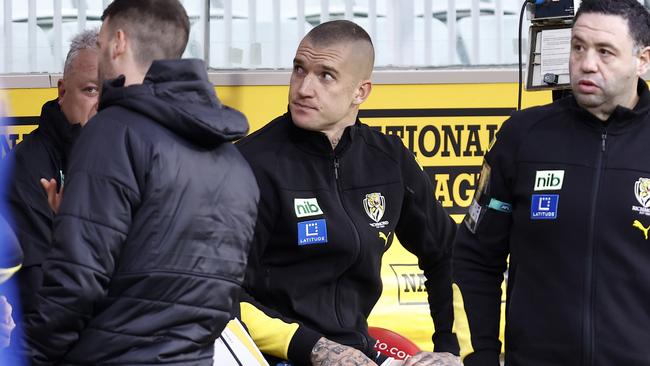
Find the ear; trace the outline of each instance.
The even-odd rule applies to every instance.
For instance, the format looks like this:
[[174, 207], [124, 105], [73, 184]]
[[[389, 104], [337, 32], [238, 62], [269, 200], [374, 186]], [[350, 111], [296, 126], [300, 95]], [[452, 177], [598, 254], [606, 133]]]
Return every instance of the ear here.
[[57, 82], [57, 86], [59, 103], [60, 105], [62, 98], [63, 98], [66, 91], [63, 79], [59, 79]]
[[650, 66], [650, 46], [641, 49], [637, 57], [638, 57], [637, 70], [637, 76], [642, 77], [646, 72]]
[[368, 97], [369, 96], [372, 89], [372, 82], [369, 80], [362, 80], [356, 90], [353, 101], [354, 106], [355, 105], [359, 105], [363, 103]]
[[115, 34], [113, 40], [114, 41], [111, 47], [113, 52], [112, 57], [114, 59], [119, 57], [126, 53], [127, 47], [127, 41], [125, 32], [121, 29], [118, 29]]

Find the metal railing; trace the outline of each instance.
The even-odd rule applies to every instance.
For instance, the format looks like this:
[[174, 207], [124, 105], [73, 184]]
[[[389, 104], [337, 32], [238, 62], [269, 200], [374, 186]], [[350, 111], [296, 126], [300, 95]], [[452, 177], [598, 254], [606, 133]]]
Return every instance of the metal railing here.
[[[369, 32], [377, 49], [376, 66], [387, 68], [425, 68], [432, 67], [515, 64], [516, 60], [516, 20], [520, 5], [518, 0], [236, 0], [183, 0], [191, 22], [191, 33], [185, 56], [203, 58], [212, 69], [286, 69], [291, 67], [293, 55], [300, 39], [314, 26], [327, 20], [344, 19], [355, 21]], [[0, 73], [61, 72], [71, 37], [85, 27], [99, 27], [101, 13], [111, 0], [3, 0], [0, 17], [2, 33], [0, 37]]]

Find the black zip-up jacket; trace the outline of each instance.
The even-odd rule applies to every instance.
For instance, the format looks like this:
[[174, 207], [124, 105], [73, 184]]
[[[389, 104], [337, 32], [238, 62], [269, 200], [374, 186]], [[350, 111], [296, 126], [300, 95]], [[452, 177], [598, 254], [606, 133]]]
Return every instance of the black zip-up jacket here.
[[25, 326], [33, 364], [136, 365], [162, 364], [173, 365], [212, 365], [213, 343], [226, 324], [243, 280], [249, 245], [253, 234], [258, 196], [255, 179], [247, 163], [230, 141], [245, 135], [248, 125], [242, 114], [219, 104], [201, 60], [161, 60], [153, 63], [142, 84], [125, 87], [123, 77], [105, 84], [102, 90], [98, 114], [85, 126], [72, 152], [63, 201], [55, 219], [53, 245], [43, 265], [43, 286], [39, 292], [35, 311], [26, 316]]
[[11, 172], [6, 194], [9, 212], [8, 218], [24, 252], [23, 266], [17, 276], [21, 303], [23, 312], [29, 311], [33, 306], [36, 294], [42, 280], [41, 264], [51, 245], [54, 214], [48, 203], [46, 193], [40, 182], [41, 178], [56, 179], [59, 188], [66, 173], [70, 151], [81, 129], [80, 124], [70, 124], [61, 110], [57, 100], [52, 100], [43, 105], [38, 128], [26, 137], [8, 156]]
[[504, 123], [491, 150], [486, 155], [477, 199], [459, 231], [454, 250], [454, 280], [462, 295], [453, 300], [463, 300], [465, 314], [456, 313], [456, 321], [469, 325], [470, 337], [461, 346], [465, 365], [498, 365], [500, 349], [498, 338], [500, 287], [506, 265], [506, 257], [510, 254], [507, 284], [506, 345], [506, 366], [563, 365], [579, 366], [604, 365], [623, 365], [638, 366], [650, 364], [649, 332], [650, 328], [650, 241], [647, 234], [650, 223], [650, 115], [650, 95], [645, 81], [639, 80], [639, 101], [632, 110], [618, 106], [605, 123], [578, 105], [572, 96], [549, 105], [530, 109], [517, 113]]
[[453, 321], [451, 281], [451, 247], [456, 229], [455, 224], [434, 197], [433, 186], [412, 155], [397, 137], [384, 135], [359, 122], [345, 130], [341, 140], [334, 150], [325, 134], [301, 129], [294, 125], [288, 113], [236, 144], [255, 172], [261, 194], [258, 219], [247, 275], [246, 288], [253, 304], [271, 316], [299, 324], [288, 346], [287, 356], [294, 364], [308, 364], [311, 350], [321, 336], [358, 349], [372, 357], [374, 341], [367, 334], [367, 317], [382, 292], [380, 272], [381, 259], [396, 234], [404, 247], [419, 257], [419, 265], [427, 277], [426, 286], [436, 330], [433, 339], [436, 351], [458, 353], [458, 343], [451, 329]]

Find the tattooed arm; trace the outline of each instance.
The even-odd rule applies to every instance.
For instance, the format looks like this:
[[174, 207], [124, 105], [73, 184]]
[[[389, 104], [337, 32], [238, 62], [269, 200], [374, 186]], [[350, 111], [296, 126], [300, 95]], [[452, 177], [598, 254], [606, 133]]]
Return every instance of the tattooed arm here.
[[459, 357], [447, 352], [437, 352], [433, 353], [429, 352], [420, 352], [404, 362], [403, 366], [461, 366], [462, 364]]
[[337, 365], [354, 366], [377, 366], [374, 362], [368, 358], [360, 351], [351, 347], [339, 344], [322, 337], [318, 341], [312, 350], [311, 359], [312, 366], [333, 366]]

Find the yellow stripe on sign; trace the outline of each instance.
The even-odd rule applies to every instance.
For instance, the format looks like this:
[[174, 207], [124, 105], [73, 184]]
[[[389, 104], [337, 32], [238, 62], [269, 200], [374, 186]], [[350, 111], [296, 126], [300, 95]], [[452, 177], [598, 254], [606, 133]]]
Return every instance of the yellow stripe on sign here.
[[8, 101], [7, 110], [5, 111], [9, 116], [18, 117], [23, 117], [36, 116], [40, 115], [42, 105], [46, 102], [57, 98], [57, 88], [37, 88], [33, 89], [6, 89], [0, 90], [0, 100]]
[[0, 268], [0, 283], [4, 283], [7, 280], [15, 273], [21, 268], [22, 264], [9, 268]]
[[452, 330], [457, 336], [460, 347], [460, 355], [462, 361], [468, 355], [473, 353], [474, 351], [471, 341], [471, 333], [467, 316], [465, 309], [463, 297], [459, 287], [455, 282], [452, 286], [453, 290], [454, 321]]
[[290, 342], [293, 336], [298, 329], [298, 323], [287, 323], [279, 319], [270, 317], [252, 304], [245, 302], [241, 302], [240, 305], [242, 321], [246, 326], [251, 337], [260, 350], [263, 353], [284, 359], [288, 359], [288, 350]]

